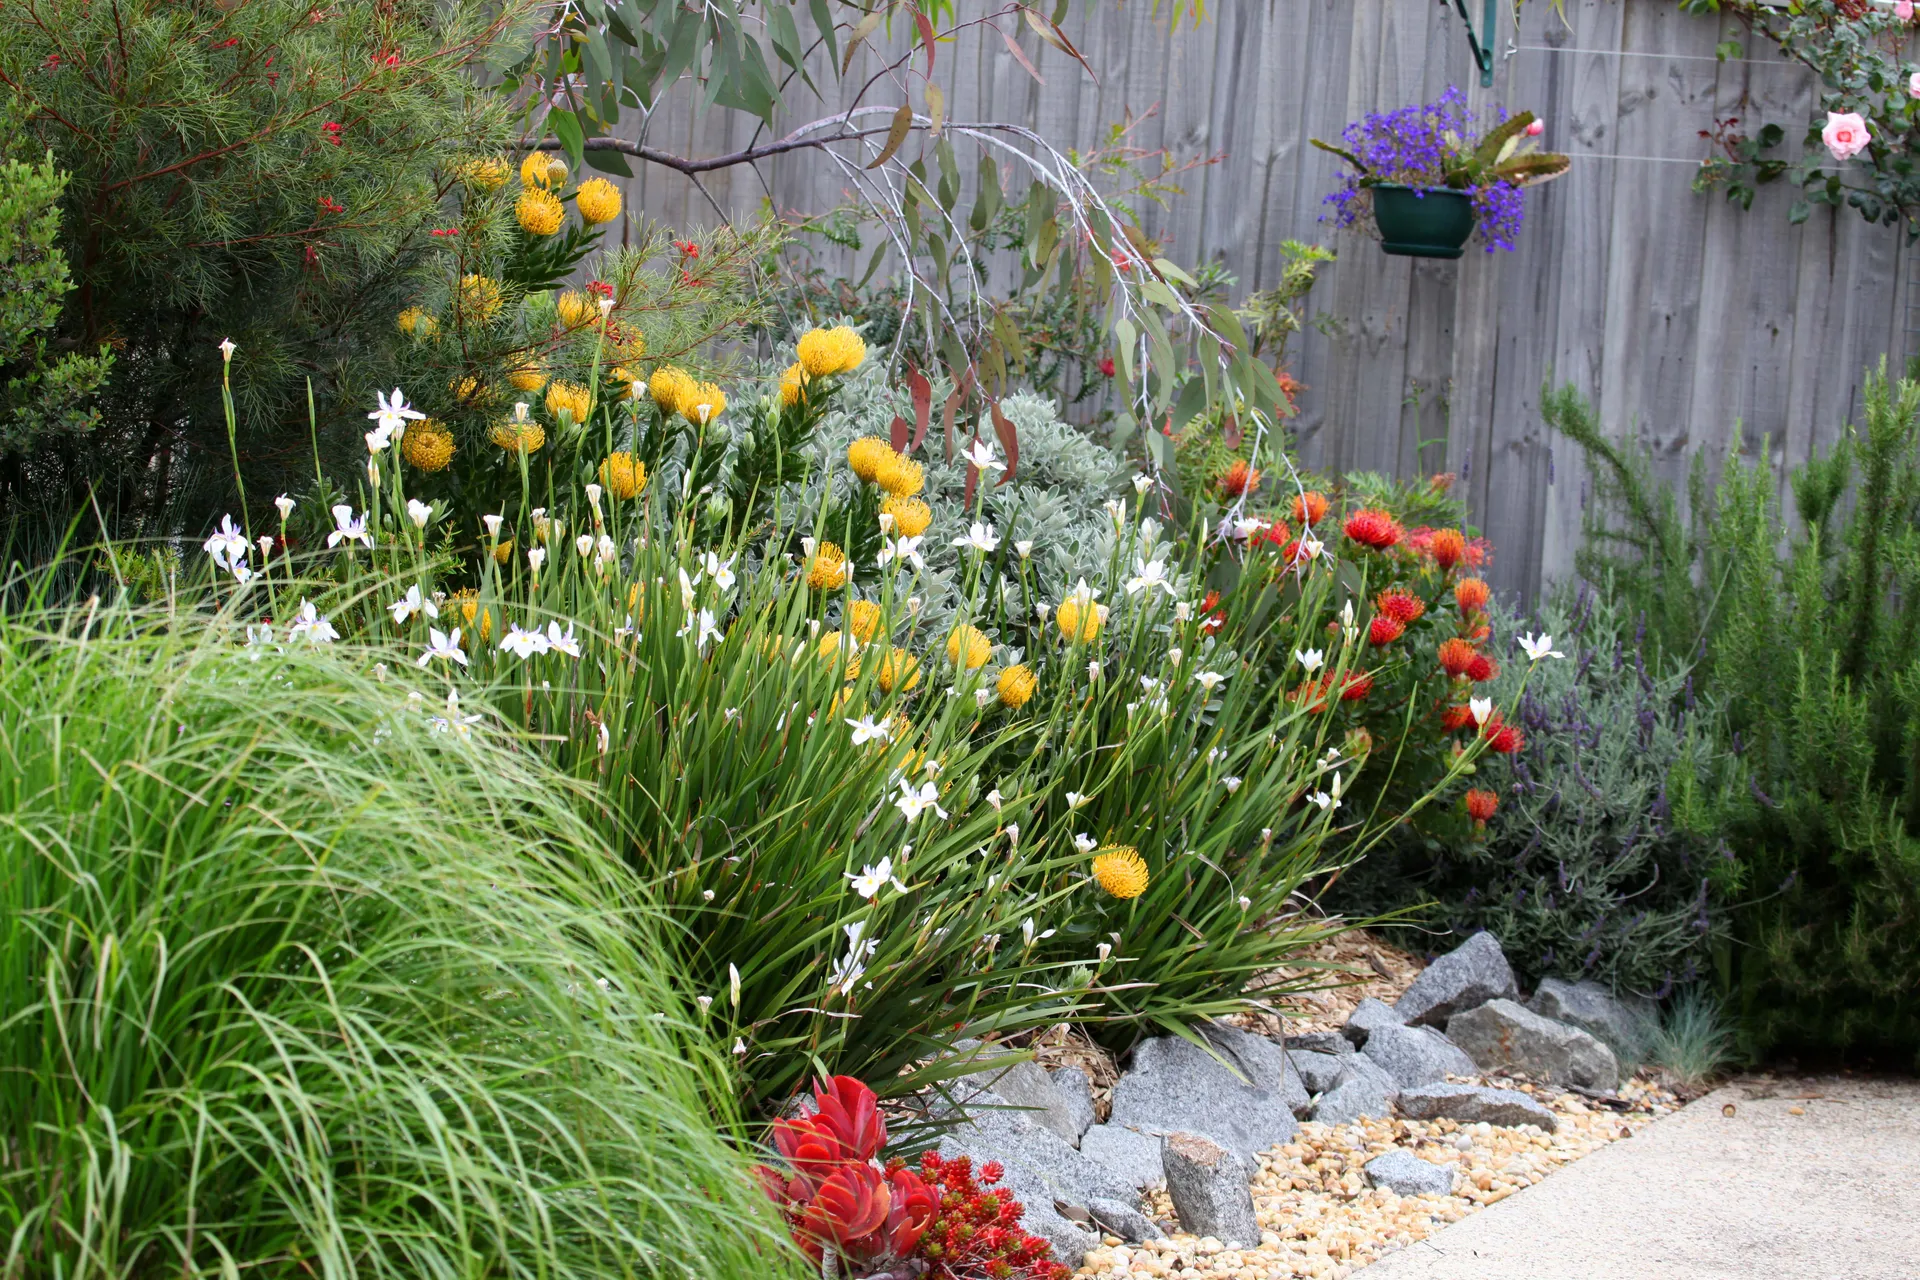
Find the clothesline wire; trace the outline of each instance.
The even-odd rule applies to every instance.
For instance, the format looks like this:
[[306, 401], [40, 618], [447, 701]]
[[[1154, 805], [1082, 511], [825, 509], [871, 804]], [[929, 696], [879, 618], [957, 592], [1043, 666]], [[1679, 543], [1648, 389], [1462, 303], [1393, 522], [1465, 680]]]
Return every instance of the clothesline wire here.
[[1688, 60], [1726, 62], [1748, 65], [1772, 66], [1799, 69], [1798, 65], [1784, 59], [1758, 59], [1736, 58], [1721, 59], [1713, 55], [1701, 55], [1648, 51], [1569, 47], [1542, 45], [1538, 46], [1517, 46], [1518, 51], [1601, 55], [1625, 57], [1641, 57], [1674, 60]]

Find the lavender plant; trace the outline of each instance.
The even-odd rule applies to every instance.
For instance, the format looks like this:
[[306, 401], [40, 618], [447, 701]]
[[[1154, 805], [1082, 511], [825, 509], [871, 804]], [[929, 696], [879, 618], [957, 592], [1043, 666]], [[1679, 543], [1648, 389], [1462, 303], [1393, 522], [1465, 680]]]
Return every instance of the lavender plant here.
[[1558, 176], [1569, 167], [1567, 155], [1535, 150], [1532, 140], [1541, 136], [1545, 127], [1527, 110], [1510, 115], [1498, 107], [1492, 125], [1482, 132], [1459, 88], [1450, 86], [1435, 102], [1369, 115], [1343, 129], [1341, 147], [1313, 138], [1313, 145], [1342, 158], [1351, 168], [1341, 176], [1341, 187], [1325, 199], [1330, 212], [1322, 217], [1343, 230], [1371, 224], [1373, 189], [1384, 184], [1403, 185], [1422, 192], [1433, 189], [1455, 189], [1469, 196], [1477, 220], [1476, 235], [1490, 253], [1497, 248], [1512, 249], [1524, 216], [1523, 188]]

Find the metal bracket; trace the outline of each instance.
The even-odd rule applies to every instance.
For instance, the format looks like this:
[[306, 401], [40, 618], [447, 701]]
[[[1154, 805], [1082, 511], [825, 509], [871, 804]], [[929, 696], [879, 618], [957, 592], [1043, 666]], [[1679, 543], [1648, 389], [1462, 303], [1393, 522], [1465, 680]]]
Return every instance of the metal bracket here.
[[1493, 51], [1494, 33], [1497, 15], [1496, 0], [1485, 0], [1483, 24], [1480, 37], [1476, 38], [1466, 7], [1466, 0], [1453, 0], [1454, 6], [1462, 20], [1475, 63], [1480, 72], [1480, 83], [1482, 87], [1491, 87], [1494, 79], [1494, 56]]

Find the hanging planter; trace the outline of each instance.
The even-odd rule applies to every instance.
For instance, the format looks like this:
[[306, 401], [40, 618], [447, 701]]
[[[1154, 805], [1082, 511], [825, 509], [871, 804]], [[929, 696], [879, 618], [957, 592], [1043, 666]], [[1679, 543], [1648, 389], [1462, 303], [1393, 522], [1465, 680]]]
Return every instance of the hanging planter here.
[[1530, 112], [1504, 113], [1482, 133], [1459, 89], [1451, 87], [1434, 103], [1369, 115], [1344, 129], [1339, 147], [1314, 139], [1313, 144], [1347, 162], [1340, 188], [1326, 199], [1332, 211], [1326, 218], [1340, 228], [1373, 226], [1387, 254], [1448, 259], [1460, 258], [1465, 244], [1476, 238], [1488, 249], [1512, 249], [1525, 212], [1524, 189], [1564, 174], [1570, 162], [1566, 155], [1535, 150], [1544, 128]]
[[1477, 222], [1471, 198], [1464, 192], [1446, 188], [1424, 188], [1383, 182], [1371, 188], [1374, 217], [1384, 251], [1389, 255], [1453, 259], [1460, 258]]

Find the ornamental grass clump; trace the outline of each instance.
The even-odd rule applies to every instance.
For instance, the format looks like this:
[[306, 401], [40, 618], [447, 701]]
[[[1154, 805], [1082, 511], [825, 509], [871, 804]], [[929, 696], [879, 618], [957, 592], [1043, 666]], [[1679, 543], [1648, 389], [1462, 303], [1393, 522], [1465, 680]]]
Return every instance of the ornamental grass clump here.
[[[723, 1056], [693, 1023], [661, 948], [665, 923], [582, 815], [579, 790], [487, 728], [494, 720], [478, 689], [419, 708], [399, 683], [368, 674], [373, 654], [348, 649], [324, 612], [287, 601], [279, 622], [248, 622], [232, 611], [133, 612], [94, 599], [69, 610], [15, 609], [0, 625], [0, 884], [9, 928], [0, 937], [0, 1114], [11, 1142], [0, 1176], [0, 1230], [16, 1273], [88, 1279], [316, 1269], [341, 1277], [569, 1277], [787, 1274], [780, 1228], [718, 1131], [735, 1114]], [[56, 576], [10, 586], [17, 600], [42, 592]]]
[[1450, 86], [1435, 102], [1368, 115], [1344, 128], [1339, 147], [1314, 139], [1312, 144], [1341, 158], [1350, 168], [1341, 175], [1341, 187], [1326, 198], [1327, 218], [1342, 230], [1370, 225], [1373, 189], [1386, 183], [1426, 191], [1441, 189], [1457, 190], [1469, 198], [1477, 221], [1476, 232], [1489, 252], [1497, 248], [1512, 250], [1525, 213], [1524, 188], [1561, 175], [1571, 162], [1565, 154], [1536, 151], [1532, 140], [1543, 131], [1531, 111], [1511, 114], [1499, 108], [1491, 126], [1482, 131], [1459, 88]]

